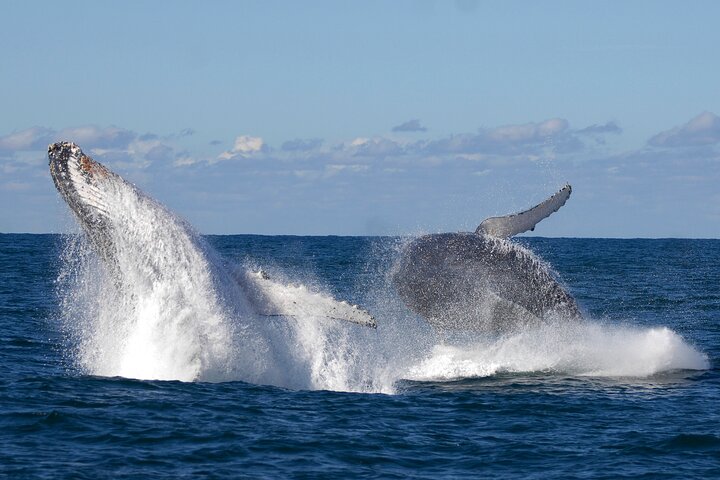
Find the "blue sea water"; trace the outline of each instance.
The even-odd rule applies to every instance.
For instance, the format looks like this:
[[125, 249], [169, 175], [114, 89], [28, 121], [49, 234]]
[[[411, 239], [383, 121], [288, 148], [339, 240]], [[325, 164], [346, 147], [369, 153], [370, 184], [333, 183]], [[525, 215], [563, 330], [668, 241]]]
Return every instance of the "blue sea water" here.
[[[67, 297], [68, 236], [3, 234], [0, 243], [0, 476], [11, 478], [720, 478], [720, 240], [518, 239], [552, 265], [584, 311], [590, 323], [577, 330], [539, 330], [508, 338], [487, 338], [459, 346], [409, 341], [424, 326], [399, 304], [388, 287], [387, 275], [396, 251], [397, 239], [346, 237], [214, 236], [206, 238], [228, 264], [254, 264], [367, 306], [379, 322], [376, 331], [350, 325], [340, 338], [381, 345], [368, 353], [329, 359], [323, 382], [299, 378], [297, 385], [261, 385], [239, 379], [221, 382], [140, 380], [100, 374], [86, 360], [103, 361], [102, 350], [80, 363], [77, 353], [87, 326], [67, 326], [78, 307], [67, 309], [75, 297]], [[339, 381], [332, 372], [351, 372]]]

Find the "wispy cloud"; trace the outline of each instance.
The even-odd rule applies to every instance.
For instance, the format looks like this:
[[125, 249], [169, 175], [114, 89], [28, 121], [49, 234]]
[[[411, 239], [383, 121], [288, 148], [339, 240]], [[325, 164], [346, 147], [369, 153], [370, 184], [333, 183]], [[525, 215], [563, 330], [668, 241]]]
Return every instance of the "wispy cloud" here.
[[344, 151], [354, 156], [382, 158], [401, 155], [405, 153], [405, 148], [400, 144], [393, 140], [381, 137], [375, 138], [369, 138], [359, 137], [344, 145], [343, 146]]
[[[170, 199], [182, 206], [181, 198], [192, 198], [192, 207], [225, 212], [241, 208], [249, 218], [257, 211], [251, 198], [273, 198], [290, 210], [288, 221], [331, 204], [336, 211], [366, 208], [369, 212], [405, 204], [408, 212], [396, 215], [401, 229], [403, 218], [414, 218], [413, 206], [423, 203], [441, 218], [450, 218], [456, 211], [458, 220], [478, 214], [474, 211], [459, 211], [457, 204], [470, 204], [464, 200], [473, 197], [489, 214], [524, 206], [491, 203], [512, 185], [532, 192], [568, 180], [577, 185], [578, 199], [611, 213], [632, 205], [633, 219], [639, 226], [630, 233], [642, 233], [642, 220], [652, 218], [658, 225], [670, 210], [680, 219], [661, 233], [674, 234], [686, 224], [699, 225], [713, 214], [706, 199], [716, 192], [720, 158], [718, 117], [707, 111], [684, 124], [656, 135], [648, 143], [616, 153], [596, 146], [598, 139], [624, 132], [614, 121], [575, 128], [564, 118], [489, 127], [442, 136], [424, 135], [359, 135], [342, 139], [297, 138], [269, 146], [261, 136], [241, 135], [207, 145], [210, 138], [182, 137], [178, 134], [139, 133], [119, 127], [83, 126], [56, 130], [38, 126], [0, 136], [0, 190], [7, 196], [48, 194], [49, 189], [45, 148], [60, 135], [79, 144], [86, 152], [162, 200]], [[602, 231], [620, 232], [614, 213], [604, 214]], [[234, 198], [232, 206], [218, 207], [218, 198]], [[676, 192], [667, 200], [657, 192]], [[686, 214], [696, 221], [685, 222]]]
[[122, 142], [118, 142], [113, 146], [107, 146], [103, 148], [94, 147], [87, 148], [87, 144], [77, 143], [99, 161], [109, 163], [116, 167], [139, 169], [144, 169], [153, 164], [167, 164], [173, 162], [176, 157], [175, 147], [171, 143], [172, 137], [161, 137], [151, 133], [137, 136], [126, 145]]
[[138, 135], [138, 140], [143, 141], [155, 140], [159, 138], [158, 135], [151, 133], [146, 133], [139, 136]]
[[342, 174], [356, 174], [368, 172], [372, 169], [369, 165], [361, 164], [327, 164], [323, 166], [316, 166], [311, 168], [297, 169], [286, 171], [276, 172], [281, 175], [287, 173], [291, 173], [296, 177], [305, 180], [315, 181], [322, 180], [327, 180]]
[[[544, 121], [485, 128], [473, 133], [461, 133], [435, 139], [408, 141], [383, 136], [371, 137], [360, 136], [350, 140], [328, 145], [318, 138], [289, 140], [281, 144], [281, 149], [272, 150], [261, 137], [242, 135], [236, 138], [232, 149], [226, 151], [206, 163], [213, 164], [219, 161], [241, 158], [263, 157], [265, 168], [271, 168], [271, 165], [291, 161], [295, 164], [293, 169], [309, 176], [306, 171], [314, 172], [328, 165], [355, 164], [359, 158], [362, 164], [397, 162], [401, 163], [412, 162], [418, 165], [437, 165], [450, 161], [460, 160], [485, 161], [497, 165], [537, 159], [547, 154], [577, 153], [587, 147], [582, 136], [590, 136], [596, 139], [606, 134], [618, 134], [623, 131], [614, 122], [592, 125], [579, 130], [572, 129], [566, 119], [552, 118]], [[406, 130], [416, 130], [422, 127], [417, 119], [398, 126]], [[174, 164], [180, 166], [190, 165], [192, 161], [184, 160]], [[326, 175], [315, 175], [319, 178]]]
[[578, 134], [600, 135], [607, 134], [620, 134], [624, 131], [613, 121], [606, 123], [602, 125], [598, 124], [594, 124], [584, 128], [577, 131]]
[[145, 154], [145, 158], [152, 162], [159, 162], [170, 161], [173, 159], [173, 155], [174, 151], [172, 147], [163, 144], [159, 144], [154, 146]]
[[162, 136], [150, 132], [139, 134], [131, 130], [115, 126], [104, 127], [96, 125], [87, 125], [65, 128], [58, 130], [38, 126], [17, 131], [0, 137], [0, 157], [5, 163], [26, 164], [33, 163], [28, 161], [29, 155], [38, 159], [43, 158], [48, 144], [57, 141], [71, 141], [76, 143], [96, 159], [117, 168], [126, 168], [143, 169], [154, 163], [159, 164], [188, 165], [199, 162], [185, 151], [179, 153], [174, 144], [177, 140], [194, 134], [194, 130], [188, 128], [178, 133]]
[[319, 148], [323, 144], [323, 140], [318, 138], [314, 138], [312, 139], [296, 139], [287, 141], [282, 144], [281, 149], [284, 151], [292, 152], [294, 151], [301, 152], [305, 152], [313, 150]]
[[51, 143], [53, 131], [51, 129], [36, 126], [22, 130], [16, 131], [7, 135], [0, 137], [0, 152], [12, 152], [21, 151], [40, 150], [46, 148], [49, 143]]
[[77, 143], [89, 154], [100, 161], [121, 168], [145, 168], [152, 163], [169, 163], [176, 159], [175, 149], [171, 143], [177, 135], [162, 138], [153, 132], [140, 135], [130, 130], [115, 126], [103, 127], [96, 125], [86, 125], [55, 130], [44, 127], [34, 127], [19, 131], [0, 137], [0, 150], [5, 160], [28, 163], [26, 158], [29, 154], [42, 159], [48, 144], [57, 141], [71, 141]]
[[66, 128], [58, 131], [45, 127], [38, 126], [14, 132], [0, 138], [0, 151], [21, 151], [44, 150], [50, 142], [63, 140], [72, 141], [88, 149], [92, 148], [111, 149], [126, 148], [138, 135], [129, 130], [113, 126], [107, 127], [101, 127], [94, 125]]
[[419, 119], [412, 119], [394, 127], [392, 129], [393, 132], [426, 132], [428, 128], [422, 126]]
[[[99, 160], [114, 166], [143, 169], [150, 165], [184, 167], [192, 165], [210, 165], [234, 159], [262, 159], [264, 164], [256, 168], [265, 171], [289, 171], [281, 165], [291, 161], [295, 170], [321, 170], [326, 178], [328, 165], [367, 165], [383, 163], [383, 168], [406, 167], [408, 163], [420, 166], [433, 166], [456, 161], [472, 161], [495, 165], [508, 164], [537, 159], [547, 154], [577, 153], [586, 147], [584, 136], [596, 139], [606, 134], [618, 134], [623, 131], [613, 122], [592, 125], [579, 130], [571, 128], [567, 119], [553, 118], [543, 121], [484, 128], [472, 133], [460, 133], [433, 139], [405, 140], [383, 136], [355, 138], [330, 144], [319, 138], [298, 138], [282, 142], [280, 149], [272, 149], [261, 136], [240, 135], [235, 138], [230, 149], [214, 154], [201, 148], [188, 152], [185, 138], [195, 132], [189, 128], [181, 132], [163, 136], [150, 132], [141, 134], [116, 126], [104, 127], [93, 125], [66, 128], [58, 131], [43, 127], [33, 127], [0, 137], [0, 151], [6, 159], [17, 157], [18, 152], [44, 150], [48, 143], [61, 139], [74, 141]], [[426, 131], [416, 118], [397, 126], [394, 131]], [[216, 139], [210, 145], [219, 145], [226, 142]], [[359, 172], [363, 170], [344, 168], [345, 172]]]
[[173, 162], [173, 166], [177, 167], [181, 167], [190, 166], [198, 163], [198, 160], [189, 155], [186, 151], [177, 153]]
[[660, 147], [679, 147], [702, 146], [712, 145], [720, 142], [720, 117], [710, 112], [705, 111], [683, 125], [671, 129], [660, 133], [652, 137], [648, 142], [650, 145]]
[[72, 141], [87, 149], [97, 148], [100, 149], [126, 149], [133, 140], [137, 137], [136, 133], [129, 130], [113, 126], [107, 127], [101, 127], [94, 125], [67, 128], [57, 132], [52, 136], [57, 140], [65, 140]]
[[556, 118], [539, 122], [514, 125], [508, 125], [486, 129], [482, 129], [478, 132], [452, 135], [443, 139], [421, 142], [416, 145], [416, 151], [427, 154], [440, 155], [453, 153], [460, 154], [504, 154], [537, 153], [543, 148], [551, 146], [562, 151], [569, 151], [581, 149], [583, 145], [569, 128], [568, 120]]

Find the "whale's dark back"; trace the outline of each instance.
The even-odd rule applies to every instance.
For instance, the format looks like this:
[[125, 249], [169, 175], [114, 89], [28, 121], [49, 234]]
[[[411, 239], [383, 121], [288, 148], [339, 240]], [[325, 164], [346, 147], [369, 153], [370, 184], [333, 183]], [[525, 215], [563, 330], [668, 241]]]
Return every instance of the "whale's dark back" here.
[[423, 236], [409, 243], [404, 249], [393, 273], [393, 282], [400, 296], [411, 309], [422, 316], [435, 327], [480, 330], [505, 330], [528, 321], [541, 320], [552, 312], [565, 317], [579, 317], [580, 313], [574, 300], [556, 280], [548, 266], [530, 251], [510, 241], [489, 236], [469, 233], [446, 233]]

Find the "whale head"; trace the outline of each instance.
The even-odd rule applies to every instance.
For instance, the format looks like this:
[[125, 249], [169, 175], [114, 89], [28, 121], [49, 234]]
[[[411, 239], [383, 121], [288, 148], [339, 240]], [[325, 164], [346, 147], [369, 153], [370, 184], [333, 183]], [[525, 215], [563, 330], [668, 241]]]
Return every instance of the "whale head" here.
[[79, 146], [71, 142], [60, 142], [49, 145], [48, 152], [50, 174], [58, 191], [82, 224], [88, 230], [93, 230], [102, 227], [109, 219], [109, 210], [104, 198], [105, 184], [112, 180], [115, 175], [102, 165], [83, 153]]
[[102, 256], [107, 259], [110, 255], [110, 248], [109, 231], [112, 226], [111, 208], [108, 204], [107, 193], [125, 183], [119, 176], [88, 156], [75, 143], [63, 141], [48, 145], [49, 170], [54, 183], [62, 198], [68, 205]]

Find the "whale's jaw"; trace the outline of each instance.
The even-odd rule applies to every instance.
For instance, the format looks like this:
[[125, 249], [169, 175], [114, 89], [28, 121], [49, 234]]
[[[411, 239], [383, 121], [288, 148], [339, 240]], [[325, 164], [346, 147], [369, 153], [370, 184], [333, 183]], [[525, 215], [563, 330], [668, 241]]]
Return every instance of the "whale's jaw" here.
[[80, 224], [97, 248], [99, 253], [106, 259], [111, 255], [109, 250], [110, 246], [109, 231], [112, 223], [111, 210], [107, 202], [107, 190], [116, 186], [118, 182], [125, 183], [121, 178], [102, 165], [83, 153], [77, 145], [71, 142], [59, 142], [49, 145], [48, 152], [50, 173], [57, 190], [76, 216]]

